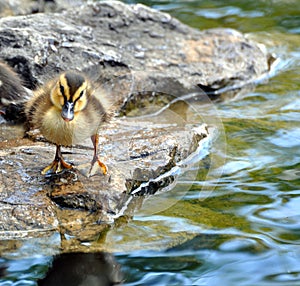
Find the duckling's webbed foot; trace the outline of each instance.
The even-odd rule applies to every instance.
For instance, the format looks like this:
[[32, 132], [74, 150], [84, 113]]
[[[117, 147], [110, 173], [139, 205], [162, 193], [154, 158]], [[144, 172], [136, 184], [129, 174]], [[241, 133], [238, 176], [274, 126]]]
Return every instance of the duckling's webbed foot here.
[[91, 163], [91, 166], [87, 176], [90, 177], [98, 173], [103, 173], [101, 174], [106, 175], [108, 171], [108, 170], [105, 164], [99, 160], [98, 156], [94, 157]]
[[108, 171], [107, 166], [102, 162], [100, 160], [97, 154], [99, 138], [99, 135], [97, 134], [90, 137], [94, 146], [94, 154], [90, 169], [88, 173], [88, 177], [95, 175], [99, 171], [104, 175], [106, 175]]
[[61, 153], [60, 146], [57, 146], [56, 150], [56, 154], [53, 162], [48, 166], [43, 169], [42, 172], [43, 175], [50, 174], [56, 174], [61, 172], [64, 170], [68, 169], [72, 169], [73, 167], [72, 165], [64, 161], [64, 160]]
[[69, 164], [62, 159], [58, 160], [55, 160], [48, 166], [43, 169], [41, 173], [44, 175], [49, 174], [56, 174], [62, 172], [62, 171], [67, 169], [71, 169], [74, 167], [70, 164]]

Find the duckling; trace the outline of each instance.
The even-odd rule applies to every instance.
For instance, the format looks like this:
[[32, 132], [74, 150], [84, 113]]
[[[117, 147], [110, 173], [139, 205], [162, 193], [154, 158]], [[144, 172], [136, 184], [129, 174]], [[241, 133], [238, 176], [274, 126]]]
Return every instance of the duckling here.
[[5, 120], [10, 121], [17, 123], [20, 123], [25, 121], [24, 107], [24, 103], [29, 95], [26, 89], [22, 86], [22, 82], [18, 75], [14, 71], [10, 66], [0, 61], [0, 114]]
[[85, 75], [76, 71], [69, 71], [63, 73], [56, 78], [48, 82], [43, 86], [35, 91], [34, 96], [26, 103], [25, 112], [28, 120], [31, 127], [38, 128], [44, 137], [50, 142], [56, 144], [56, 152], [54, 160], [51, 164], [43, 169], [42, 174], [58, 173], [64, 170], [73, 168], [73, 166], [65, 161], [61, 152], [61, 146], [71, 146], [80, 142], [90, 137], [92, 141], [94, 149], [94, 155], [91, 164], [91, 168], [88, 177], [96, 164], [99, 166], [103, 174], [107, 174], [107, 168], [105, 164], [101, 162], [97, 155], [99, 138], [98, 131], [102, 123], [108, 122], [112, 115], [111, 104], [104, 93], [99, 92], [87, 78]]

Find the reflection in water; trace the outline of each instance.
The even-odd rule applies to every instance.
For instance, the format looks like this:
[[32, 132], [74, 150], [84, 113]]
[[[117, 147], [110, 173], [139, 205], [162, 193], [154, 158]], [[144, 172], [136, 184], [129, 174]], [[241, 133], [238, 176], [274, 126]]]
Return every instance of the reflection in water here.
[[115, 262], [114, 258], [111, 254], [100, 252], [96, 253], [66, 253], [56, 256], [52, 262], [52, 266], [47, 273], [45, 278], [39, 281], [37, 285], [44, 286], [97, 286], [120, 285], [122, 277], [119, 265]]
[[[267, 83], [256, 87], [255, 91], [242, 94], [237, 98], [216, 103], [215, 109], [203, 108], [200, 114], [206, 118], [216, 116], [216, 107], [226, 131], [227, 147], [226, 154], [217, 146], [218, 140], [213, 144], [215, 156], [226, 159], [225, 165], [212, 170], [222, 173], [221, 179], [202, 181], [205, 164], [198, 169], [200, 179], [190, 187], [189, 177], [176, 185], [176, 193], [165, 194], [157, 203], [168, 200], [168, 196], [179, 196], [187, 184], [190, 188], [177, 204], [159, 214], [136, 216], [126, 225], [113, 228], [108, 232], [106, 240], [121, 252], [115, 256], [124, 274], [124, 285], [214, 285], [231, 286], [268, 285], [289, 286], [300, 285], [300, 147], [300, 86], [299, 75], [300, 59], [299, 0], [279, 1], [248, 1], [234, 0], [230, 1], [218, 0], [194, 1], [126, 0], [131, 3], [140, 2], [171, 13], [190, 25], [202, 29], [217, 27], [235, 28], [243, 32], [251, 33], [250, 37], [268, 45], [268, 51], [277, 53], [283, 60], [284, 68]], [[0, 253], [13, 253], [7, 258], [0, 258], [0, 285], [31, 285], [44, 276], [38, 285], [111, 285], [119, 283], [121, 274], [112, 256], [103, 253], [89, 254], [80, 253], [55, 256], [51, 269], [45, 274], [50, 257], [43, 256], [35, 250], [31, 258], [23, 259], [23, 253], [29, 250], [25, 244], [21, 247], [14, 246]], [[176, 118], [178, 123], [190, 120], [188, 110], [178, 102], [170, 107], [172, 119]], [[11, 136], [2, 124], [0, 135], [6, 140]], [[92, 243], [93, 249], [103, 249], [103, 240]], [[47, 249], [53, 247], [49, 238]], [[174, 116], [184, 111], [184, 117]], [[198, 102], [188, 102], [194, 106]], [[208, 186], [214, 189], [208, 191]]]
[[0, 267], [0, 276], [1, 278], [5, 276], [6, 266], [2, 265]]

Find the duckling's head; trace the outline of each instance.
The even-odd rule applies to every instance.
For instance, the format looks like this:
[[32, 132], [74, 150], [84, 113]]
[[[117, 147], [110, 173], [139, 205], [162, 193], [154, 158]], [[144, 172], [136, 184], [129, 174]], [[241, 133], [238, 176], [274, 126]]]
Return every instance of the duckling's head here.
[[85, 108], [88, 102], [88, 82], [82, 74], [75, 72], [72, 71], [61, 74], [57, 82], [51, 91], [50, 96], [51, 101], [53, 105], [57, 107], [61, 112], [61, 116], [64, 120], [68, 122], [73, 120], [75, 115], [79, 112]]

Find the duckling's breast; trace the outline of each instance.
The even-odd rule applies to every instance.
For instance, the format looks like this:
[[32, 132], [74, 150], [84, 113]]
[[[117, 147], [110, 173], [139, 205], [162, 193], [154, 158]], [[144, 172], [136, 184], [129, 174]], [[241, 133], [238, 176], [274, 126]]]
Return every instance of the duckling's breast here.
[[91, 136], [97, 132], [97, 125], [90, 122], [86, 120], [82, 114], [76, 114], [72, 121], [65, 121], [61, 116], [61, 111], [56, 108], [57, 107], [53, 107], [45, 114], [41, 123], [40, 130], [44, 137], [49, 141], [58, 145], [69, 146], [80, 143]]

